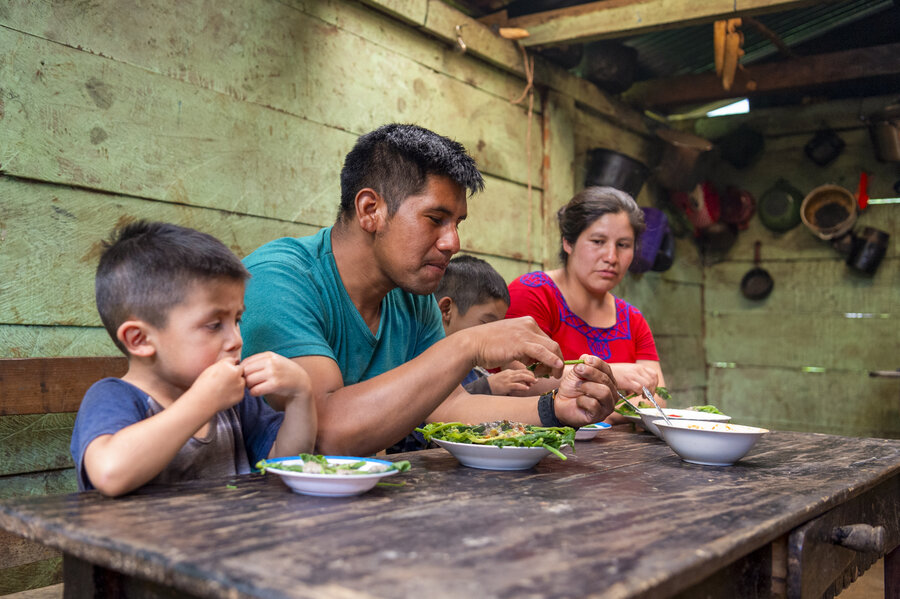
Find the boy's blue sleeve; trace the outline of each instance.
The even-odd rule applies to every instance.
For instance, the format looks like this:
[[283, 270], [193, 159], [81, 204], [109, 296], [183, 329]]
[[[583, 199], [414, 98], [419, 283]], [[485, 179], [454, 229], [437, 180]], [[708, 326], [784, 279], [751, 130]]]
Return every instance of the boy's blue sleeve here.
[[284, 412], [277, 412], [261, 397], [255, 397], [246, 392], [244, 398], [237, 406], [243, 434], [245, 447], [251, 468], [260, 460], [267, 458], [276, 438], [284, 419]]
[[78, 410], [71, 440], [70, 450], [75, 463], [79, 490], [83, 491], [94, 489], [84, 469], [83, 462], [84, 454], [89, 444], [100, 435], [113, 434], [122, 429], [146, 418], [149, 407], [146, 394], [135, 387], [117, 378], [107, 378], [99, 381], [89, 388]]

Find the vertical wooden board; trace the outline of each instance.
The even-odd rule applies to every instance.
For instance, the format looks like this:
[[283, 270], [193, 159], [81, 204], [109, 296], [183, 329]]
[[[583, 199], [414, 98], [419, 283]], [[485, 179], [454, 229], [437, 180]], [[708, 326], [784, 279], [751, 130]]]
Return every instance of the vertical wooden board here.
[[77, 482], [74, 467], [68, 469], [37, 472], [17, 475], [0, 477], [0, 500], [33, 495], [67, 494], [77, 492]]
[[680, 389], [705, 386], [706, 382], [706, 356], [703, 345], [703, 337], [699, 331], [693, 335], [665, 335], [653, 334], [667, 388], [672, 389]]
[[116, 356], [121, 355], [104, 328], [98, 327], [3, 325], [0, 325], [0, 358], [65, 357], [85, 357]]
[[11, 141], [0, 146], [0, 164], [6, 173], [39, 180], [80, 186], [183, 204], [191, 204], [318, 225], [330, 224], [335, 217], [339, 196], [339, 173], [344, 157], [356, 140], [354, 135], [205, 90], [119, 63], [6, 30], [0, 30], [0, 75], [7, 97], [0, 125], [0, 136]]
[[281, 236], [310, 234], [316, 231], [316, 227], [238, 215], [222, 211], [152, 202], [0, 177], [0, 198], [10, 198], [0, 203], [0, 220], [5, 230], [2, 246], [5, 258], [0, 264], [0, 324], [68, 325], [97, 326], [100, 322], [95, 307], [93, 290], [94, 276], [102, 242], [115, 226], [138, 219], [160, 220], [198, 229], [218, 237], [241, 258], [266, 242]]
[[[515, 152], [524, 145], [524, 128], [519, 131], [510, 121], [523, 120], [524, 112], [507, 101], [522, 86], [512, 77], [495, 69], [479, 70], [479, 81], [501, 79], [501, 84], [487, 84], [503, 92], [502, 97], [473, 88], [474, 77], [459, 67], [463, 79], [448, 77], [395, 51], [395, 46], [420, 48], [424, 41], [420, 33], [358, 6], [325, 7], [329, 16], [337, 9], [335, 24], [323, 22], [293, 8], [269, 1], [228, 10], [195, 2], [180, 3], [173, 14], [171, 5], [143, 5], [122, 21], [131, 38], [117, 28], [115, 35], [87, 20], [83, 11], [74, 9], [72, 17], [96, 35], [84, 37], [93, 51], [218, 92], [358, 135], [390, 121], [414, 122], [456, 138], [468, 147], [485, 171], [511, 179], [524, 176], [524, 152]], [[374, 20], [393, 32], [389, 43], [377, 38], [375, 42], [344, 30], [345, 23]], [[69, 22], [62, 16], [49, 18], [54, 24], [49, 33], [55, 38], [65, 38], [71, 46], [81, 47], [83, 40], [74, 40], [59, 25]], [[159, 37], [146, 44], [146, 21], [160, 24]], [[22, 21], [47, 19], [43, 13], [19, 15]], [[98, 13], [111, 8], [94, 7], [94, 17], [102, 23]], [[376, 28], [369, 24], [367, 33], [374, 34]]]
[[644, 275], [639, 281], [629, 278], [620, 283], [614, 294], [635, 306], [640, 310], [648, 322], [654, 335], [694, 335], [702, 331], [701, 287], [697, 285], [669, 282], [657, 276]]
[[896, 330], [896, 314], [891, 318], [847, 318], [839, 314], [805, 313], [742, 312], [706, 315], [706, 355], [710, 363], [722, 362], [735, 363], [742, 366], [768, 366], [793, 368], [816, 367], [863, 373], [873, 370], [892, 370], [900, 367], [900, 334], [890, 334], [886, 331]]
[[0, 476], [4, 476], [50, 470], [56, 470], [73, 467], [73, 463], [69, 448], [75, 417], [74, 413], [6, 416], [0, 417], [0, 438], [3, 442], [0, 446]]
[[523, 261], [538, 262], [541, 257], [542, 222], [540, 216], [541, 193], [537, 190], [533, 191], [530, 207], [526, 188], [518, 184], [488, 176], [484, 192], [477, 194], [468, 200], [468, 217], [459, 228], [462, 247], [466, 251], [498, 255]]
[[543, 205], [542, 209], [543, 235], [542, 261], [545, 270], [555, 268], [558, 263], [560, 236], [557, 215], [559, 209], [567, 203], [576, 192], [573, 184], [575, 169], [575, 156], [574, 152], [576, 116], [575, 102], [572, 98], [550, 91], [543, 95], [545, 109], [542, 118], [543, 156]]
[[836, 315], [849, 313], [886, 314], [895, 319], [900, 302], [900, 260], [891, 258], [884, 261], [874, 277], [860, 276], [849, 270], [842, 261], [834, 259], [791, 262], [782, 261], [763, 264], [774, 280], [773, 290], [766, 299], [754, 301], [743, 297], [740, 288], [741, 280], [752, 265], [730, 262], [713, 265], [705, 269], [704, 303], [707, 313], [752, 312], [775, 314], [827, 314]]
[[895, 381], [868, 377], [862, 374], [838, 372], [830, 373], [806, 373], [796, 370], [769, 368], [710, 368], [707, 397], [723, 411], [732, 416], [735, 423], [761, 426], [772, 429], [827, 433], [848, 436], [865, 436], [889, 438], [900, 438], [900, 399]]

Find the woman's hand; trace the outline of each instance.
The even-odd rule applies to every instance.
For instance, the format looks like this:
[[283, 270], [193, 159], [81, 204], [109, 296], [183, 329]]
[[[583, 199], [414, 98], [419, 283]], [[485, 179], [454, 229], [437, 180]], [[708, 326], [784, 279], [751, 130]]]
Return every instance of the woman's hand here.
[[658, 386], [659, 380], [658, 371], [653, 368], [642, 364], [630, 363], [616, 363], [608, 365], [610, 366], [618, 388], [625, 393], [642, 393], [642, 387], [645, 387], [652, 391]]

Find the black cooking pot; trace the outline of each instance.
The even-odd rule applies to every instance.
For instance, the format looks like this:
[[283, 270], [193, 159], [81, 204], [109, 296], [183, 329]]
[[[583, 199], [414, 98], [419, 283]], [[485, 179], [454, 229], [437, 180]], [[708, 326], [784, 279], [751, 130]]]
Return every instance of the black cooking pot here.
[[598, 148], [588, 151], [588, 165], [585, 180], [585, 186], [608, 186], [624, 191], [636, 199], [649, 174], [649, 169], [640, 161], [610, 149]]

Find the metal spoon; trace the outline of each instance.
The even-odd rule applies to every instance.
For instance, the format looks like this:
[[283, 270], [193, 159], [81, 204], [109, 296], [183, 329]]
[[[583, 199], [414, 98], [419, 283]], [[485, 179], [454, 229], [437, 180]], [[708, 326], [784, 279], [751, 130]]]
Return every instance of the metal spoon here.
[[656, 408], [662, 415], [664, 419], [668, 425], [672, 426], [672, 424], [668, 417], [663, 410], [658, 404], [655, 400], [652, 394], [645, 386], [642, 386], [642, 389], [645, 396]]

